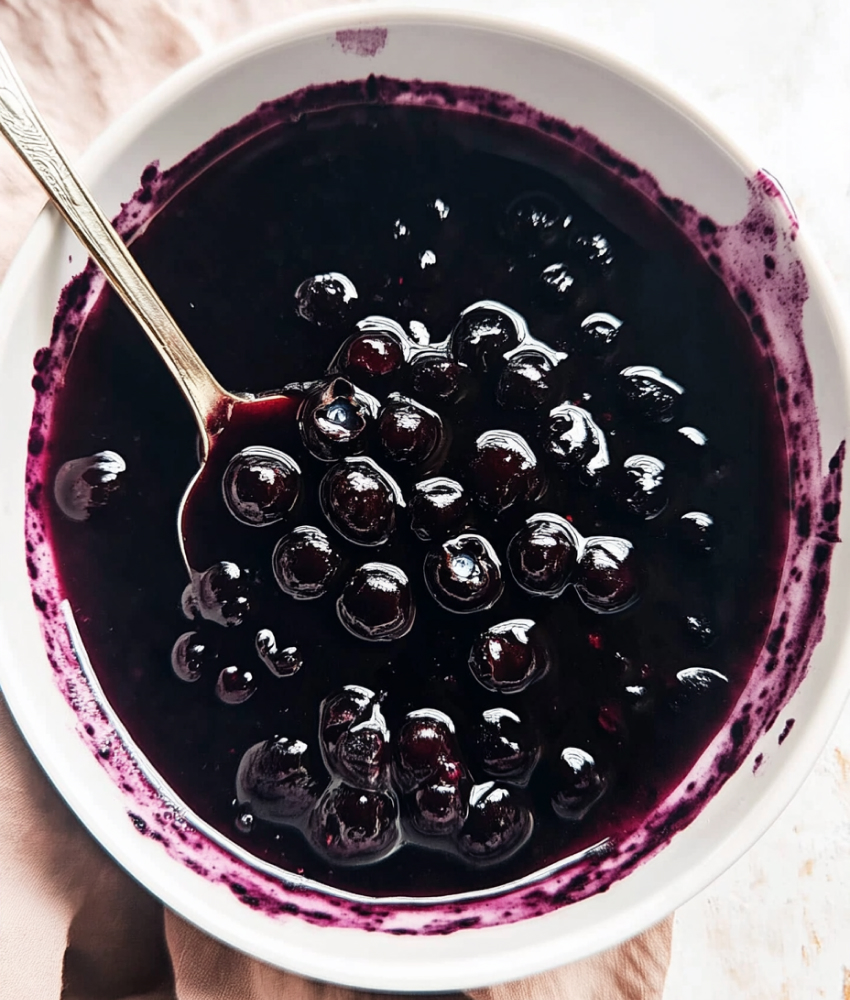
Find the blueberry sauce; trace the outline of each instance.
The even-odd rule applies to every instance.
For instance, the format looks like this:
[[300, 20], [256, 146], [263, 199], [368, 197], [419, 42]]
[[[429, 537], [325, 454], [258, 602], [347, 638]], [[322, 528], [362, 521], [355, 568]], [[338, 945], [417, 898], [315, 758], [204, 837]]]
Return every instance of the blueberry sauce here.
[[[34, 589], [52, 659], [61, 674], [69, 645], [56, 601], [66, 597], [104, 697], [158, 775], [193, 813], [261, 862], [345, 891], [372, 896], [429, 896], [498, 888], [575, 855], [563, 873], [458, 917], [343, 912], [309, 892], [295, 905], [272, 875], [244, 867], [189, 827], [172, 804], [135, 809], [135, 823], [228, 885], [247, 905], [394, 931], [447, 932], [459, 923], [515, 920], [605, 888], [686, 824], [743, 759], [800, 680], [822, 626], [822, 602], [836, 530], [842, 451], [822, 484], [810, 376], [797, 334], [806, 281], [789, 242], [770, 229], [769, 188], [754, 183], [749, 219], [727, 231], [659, 192], [652, 179], [587, 136], [497, 95], [372, 79], [313, 90], [265, 107], [166, 174], [150, 169], [119, 223], [140, 262], [215, 375], [233, 391], [285, 391], [289, 398], [256, 421], [236, 417], [213, 449], [198, 502], [186, 515], [191, 586], [177, 544], [176, 507], [197, 466], [195, 431], [185, 402], [123, 308], [89, 271], [66, 290], [50, 348], [36, 358], [38, 397], [30, 443], [28, 531]], [[101, 758], [140, 797], [157, 798], [101, 717], [89, 736]], [[709, 745], [712, 758], [676, 802], [671, 796]]]

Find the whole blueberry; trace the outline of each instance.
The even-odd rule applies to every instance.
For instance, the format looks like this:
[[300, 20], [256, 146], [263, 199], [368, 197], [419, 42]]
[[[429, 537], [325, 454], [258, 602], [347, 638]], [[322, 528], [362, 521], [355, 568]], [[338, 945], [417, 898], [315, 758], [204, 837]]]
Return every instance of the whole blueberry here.
[[535, 454], [524, 438], [515, 432], [503, 430], [492, 430], [484, 433], [476, 440], [469, 466], [469, 475], [473, 496], [481, 506], [498, 515], [519, 502], [537, 500], [545, 489], [545, 479]]
[[607, 277], [613, 274], [615, 263], [615, 256], [609, 239], [603, 233], [590, 233], [574, 232], [571, 239], [570, 256], [583, 267], [587, 268], [588, 272], [595, 272]]
[[644, 455], [633, 455], [626, 460], [614, 479], [611, 488], [613, 498], [621, 509], [643, 520], [651, 520], [658, 516], [667, 506], [668, 500], [665, 484], [665, 464], [654, 456]]
[[587, 411], [572, 404], [564, 403], [550, 411], [544, 434], [544, 450], [559, 467], [566, 471], [577, 472], [592, 483], [609, 463], [608, 449], [604, 434]]
[[236, 705], [244, 703], [255, 693], [257, 686], [254, 674], [250, 671], [236, 665], [231, 665], [221, 670], [215, 686], [215, 692], [219, 700], [225, 704]]
[[467, 818], [470, 788], [472, 783], [464, 768], [456, 761], [445, 758], [438, 762], [434, 772], [416, 788], [406, 796], [405, 803], [410, 824], [418, 833], [427, 836], [447, 836], [457, 834]]
[[214, 564], [201, 574], [195, 582], [196, 605], [201, 617], [227, 627], [240, 625], [250, 612], [250, 586], [247, 574], [237, 564], [227, 561]]
[[358, 298], [356, 287], [346, 276], [336, 272], [315, 275], [304, 280], [297, 288], [295, 294], [296, 313], [304, 319], [321, 327], [340, 328], [350, 319], [353, 304]]
[[425, 581], [432, 596], [444, 609], [461, 613], [470, 613], [488, 609], [495, 605], [502, 594], [504, 586], [500, 562], [493, 548], [486, 539], [476, 533], [463, 533], [446, 541], [440, 546], [431, 550], [426, 557], [424, 567]]
[[398, 393], [390, 393], [378, 421], [378, 437], [383, 451], [392, 461], [409, 466], [418, 466], [428, 461], [439, 447], [443, 439], [443, 426], [440, 416], [434, 411], [413, 400]]
[[535, 622], [529, 619], [512, 619], [493, 626], [482, 632], [474, 642], [469, 654], [468, 662], [471, 673], [480, 684], [488, 690], [504, 694], [512, 694], [523, 690], [544, 675], [549, 668], [550, 654]]
[[587, 282], [580, 269], [570, 262], [558, 261], [547, 266], [541, 271], [538, 281], [539, 297], [541, 304], [551, 310], [570, 314], [586, 305], [587, 297]]
[[550, 359], [540, 352], [529, 350], [514, 354], [506, 364], [500, 376], [496, 394], [498, 403], [507, 409], [522, 410], [540, 409], [550, 404], [555, 387], [554, 382], [554, 367]]
[[563, 236], [571, 221], [571, 217], [565, 214], [562, 204], [555, 197], [543, 192], [527, 192], [514, 199], [506, 209], [502, 227], [505, 237], [519, 249], [533, 255], [556, 244]]
[[728, 678], [718, 671], [705, 667], [697, 666], [684, 669], [677, 673], [674, 686], [669, 695], [669, 706], [675, 713], [692, 714], [702, 708], [712, 712], [725, 703], [729, 695], [729, 685]]
[[341, 369], [352, 378], [373, 378], [392, 374], [402, 367], [405, 361], [405, 355], [401, 343], [390, 331], [375, 330], [360, 333], [349, 340], [342, 350], [339, 364]]
[[341, 564], [341, 558], [325, 533], [318, 528], [306, 524], [296, 528], [277, 543], [272, 556], [272, 564], [276, 582], [285, 593], [297, 599], [314, 599], [324, 595], [336, 576]]
[[300, 740], [276, 736], [258, 743], [247, 750], [241, 759], [236, 778], [236, 797], [239, 804], [248, 806], [255, 817], [270, 822], [291, 822], [301, 817], [315, 805], [321, 791], [315, 778], [307, 744]]
[[578, 556], [582, 541], [581, 537], [569, 522], [557, 515], [549, 513], [533, 514], [510, 541], [508, 548], [508, 562], [515, 580], [525, 590], [534, 595], [553, 597], [560, 596], [570, 582], [578, 562]]
[[581, 353], [595, 357], [604, 357], [611, 354], [615, 351], [619, 341], [621, 328], [623, 324], [621, 320], [611, 314], [602, 312], [596, 312], [587, 316], [581, 323], [575, 337], [575, 346]]
[[347, 540], [363, 546], [378, 546], [388, 541], [396, 527], [397, 511], [403, 504], [400, 489], [393, 479], [371, 459], [364, 456], [348, 458], [330, 470], [322, 481], [320, 492], [322, 508], [331, 525]]
[[354, 787], [368, 789], [380, 789], [388, 786], [391, 760], [390, 734], [376, 696], [368, 689], [352, 685], [323, 701], [320, 711], [320, 740], [325, 764], [330, 773]]
[[427, 353], [419, 356], [412, 362], [412, 375], [413, 387], [417, 394], [429, 400], [446, 401], [458, 401], [467, 391], [470, 379], [470, 371], [468, 366], [451, 357], [436, 353]]
[[435, 775], [441, 762], [457, 760], [459, 756], [453, 722], [448, 716], [438, 710], [425, 708], [408, 713], [395, 738], [395, 752], [393, 772], [396, 783], [403, 791], [408, 791]]
[[297, 464], [291, 457], [276, 449], [260, 446], [252, 446], [241, 450], [232, 458], [225, 471], [222, 481], [222, 491], [225, 502], [232, 515], [241, 522], [253, 526], [263, 526], [278, 522], [289, 514], [299, 497], [301, 486], [301, 473]]
[[296, 646], [280, 647], [272, 630], [265, 628], [258, 631], [255, 637], [255, 649], [258, 656], [274, 676], [281, 678], [292, 676], [299, 671], [303, 664], [300, 652]]
[[323, 461], [334, 461], [349, 455], [362, 453], [367, 447], [368, 430], [377, 418], [380, 406], [376, 399], [355, 386], [345, 378], [338, 377], [316, 384], [305, 397], [300, 406], [298, 416], [299, 428], [303, 442], [313, 456]]
[[414, 486], [410, 499], [409, 509], [411, 529], [420, 538], [427, 541], [435, 541], [445, 537], [464, 519], [469, 507], [469, 497], [461, 484], [452, 479], [441, 476], [419, 482]]
[[637, 570], [632, 544], [625, 539], [609, 536], [587, 538], [575, 578], [575, 590], [584, 604], [595, 612], [605, 614], [623, 611], [636, 601], [638, 594]]
[[486, 371], [492, 368], [503, 355], [518, 345], [525, 335], [524, 323], [518, 315], [499, 303], [488, 301], [476, 303], [465, 310], [450, 335], [449, 346], [454, 357], [474, 370]]
[[605, 793], [608, 783], [607, 778], [592, 755], [584, 749], [572, 746], [568, 746], [562, 750], [551, 768], [550, 783], [552, 808], [561, 819], [573, 821], [581, 821]]
[[353, 788], [342, 782], [330, 786], [322, 795], [310, 816], [309, 829], [310, 841], [319, 853], [336, 865], [355, 865], [372, 863], [385, 857], [399, 846], [398, 809], [394, 798], [387, 793]]
[[195, 631], [190, 631], [183, 634], [176, 640], [171, 653], [171, 663], [173, 671], [178, 678], [186, 682], [194, 682], [199, 680], [206, 668], [215, 662], [215, 654], [210, 645], [201, 634]]
[[678, 524], [678, 537], [689, 551], [699, 554], [709, 554], [714, 550], [716, 543], [716, 529], [713, 517], [703, 512], [692, 511], [682, 515]]
[[359, 638], [374, 641], [390, 641], [403, 637], [412, 629], [415, 617], [415, 606], [408, 578], [400, 568], [387, 563], [373, 562], [359, 567], [346, 584], [337, 602], [338, 617], [347, 630]]
[[539, 739], [530, 726], [524, 723], [516, 713], [504, 708], [485, 709], [472, 730], [472, 743], [476, 757], [483, 771], [489, 776], [525, 786], [541, 755]]
[[629, 366], [620, 372], [620, 388], [632, 412], [650, 422], [659, 423], [667, 423], [673, 420], [678, 410], [680, 400], [684, 393], [682, 386], [665, 376], [658, 368], [649, 366]]
[[120, 488], [126, 464], [123, 458], [114, 451], [103, 451], [89, 456], [64, 462], [57, 473], [54, 482], [54, 497], [58, 506], [64, 515], [73, 521], [86, 521], [94, 509], [104, 507], [115, 492]]
[[488, 782], [473, 787], [470, 796], [468, 817], [458, 838], [458, 846], [461, 853], [468, 861], [480, 866], [502, 862], [517, 852], [530, 838], [533, 828], [533, 816], [525, 803], [523, 795], [517, 790]]

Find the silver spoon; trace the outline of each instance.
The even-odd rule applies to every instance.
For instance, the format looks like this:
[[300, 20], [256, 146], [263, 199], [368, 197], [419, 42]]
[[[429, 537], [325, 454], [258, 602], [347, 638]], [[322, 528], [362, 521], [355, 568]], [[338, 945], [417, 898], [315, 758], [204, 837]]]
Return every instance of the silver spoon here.
[[187, 488], [178, 510], [178, 533], [181, 550], [190, 572], [203, 567], [192, 566], [187, 547], [186, 518], [214, 445], [238, 413], [241, 422], [259, 423], [293, 411], [292, 397], [267, 395], [256, 398], [233, 394], [220, 385], [191, 346], [100, 208], [74, 171], [44, 123], [18, 75], [5, 48], [0, 43], [0, 130], [47, 192], [48, 196], [149, 337], [183, 392], [198, 425], [201, 442], [200, 469]]

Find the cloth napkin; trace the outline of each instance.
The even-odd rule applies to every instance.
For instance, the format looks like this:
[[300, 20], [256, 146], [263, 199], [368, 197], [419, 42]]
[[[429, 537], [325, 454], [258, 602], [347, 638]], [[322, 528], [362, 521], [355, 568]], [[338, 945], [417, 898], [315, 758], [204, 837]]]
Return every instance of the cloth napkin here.
[[[265, 1000], [353, 1000], [370, 995], [313, 982], [276, 970], [222, 945], [161, 906], [102, 851], [59, 798], [24, 743], [0, 697], [0, 1000]], [[81, 151], [108, 123], [178, 67], [206, 49], [248, 29], [321, 4], [307, 0], [0, 0], [0, 35], [48, 123], [71, 156]], [[472, 992], [473, 1000], [660, 1000], [669, 961], [672, 926], [672, 917], [635, 939], [598, 956], [531, 979]], [[9, 148], [0, 139], [0, 274], [4, 272], [44, 200], [42, 192]]]

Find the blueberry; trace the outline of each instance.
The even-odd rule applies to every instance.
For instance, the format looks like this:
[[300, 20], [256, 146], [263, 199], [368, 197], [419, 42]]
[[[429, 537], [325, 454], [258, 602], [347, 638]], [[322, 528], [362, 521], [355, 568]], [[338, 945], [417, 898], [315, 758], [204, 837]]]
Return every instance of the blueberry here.
[[123, 458], [114, 451], [102, 451], [90, 456], [65, 462], [58, 471], [54, 483], [54, 495], [57, 505], [65, 516], [74, 521], [86, 521], [93, 511], [106, 505], [110, 497], [121, 485], [120, 475], [126, 471], [126, 464]]
[[301, 492], [301, 472], [296, 462], [289, 456], [275, 449], [261, 446], [252, 446], [242, 450], [233, 457], [227, 467], [222, 480], [222, 489], [225, 502], [232, 515], [241, 522], [253, 526], [263, 526], [281, 521], [293, 508]]
[[503, 861], [518, 851], [530, 838], [533, 828], [533, 817], [518, 791], [487, 782], [473, 787], [470, 794], [469, 813], [458, 839], [458, 846], [463, 856], [477, 865], [488, 865]]
[[180, 604], [182, 613], [187, 620], [194, 621], [201, 617], [197, 602], [197, 597], [194, 584], [190, 581], [184, 588], [181, 594], [181, 599]]
[[313, 775], [313, 769], [307, 744], [300, 740], [277, 736], [254, 745], [242, 756], [236, 778], [236, 798], [240, 805], [249, 807], [255, 817], [270, 822], [290, 822], [298, 819], [313, 808], [318, 798], [320, 789]]
[[444, 609], [461, 613], [470, 613], [488, 609], [494, 606], [502, 594], [504, 587], [500, 562], [491, 544], [479, 534], [463, 533], [448, 540], [426, 555], [424, 567], [425, 581], [432, 596]]
[[315, 807], [310, 818], [309, 833], [311, 842], [318, 852], [337, 865], [356, 865], [376, 862], [390, 854], [400, 843], [397, 806], [393, 797], [385, 793], [352, 788], [344, 784], [335, 784], [326, 790]]
[[482, 769], [487, 775], [525, 786], [540, 757], [541, 747], [534, 733], [514, 712], [503, 708], [486, 709], [473, 729], [472, 738], [474, 751]]
[[336, 745], [342, 735], [350, 729], [353, 724], [371, 714], [371, 707], [377, 700], [377, 694], [370, 689], [359, 685], [348, 685], [326, 699], [321, 704], [319, 730], [323, 754], [328, 759], [333, 758]]
[[545, 480], [536, 456], [524, 438], [512, 431], [492, 430], [484, 433], [476, 440], [472, 457], [469, 464], [469, 473], [473, 494], [478, 503], [488, 511], [498, 515], [519, 502], [537, 500], [544, 492]]
[[225, 561], [212, 565], [199, 576], [195, 584], [196, 605], [201, 616], [220, 625], [228, 627], [240, 625], [250, 612], [250, 588], [247, 573], [234, 563]]
[[596, 357], [602, 357], [612, 354], [617, 346], [623, 321], [612, 315], [601, 311], [589, 315], [581, 323], [575, 339], [575, 346], [582, 353]]
[[412, 373], [413, 387], [418, 394], [430, 400], [457, 401], [467, 392], [470, 372], [467, 365], [445, 355], [426, 353], [416, 358], [412, 365]]
[[544, 435], [544, 450], [563, 470], [580, 472], [583, 477], [592, 482], [609, 463], [608, 449], [604, 434], [587, 411], [575, 405], [564, 403], [550, 411]]
[[469, 498], [461, 484], [447, 477], [436, 477], [417, 483], [413, 488], [409, 506], [411, 530], [420, 538], [427, 541], [437, 541], [447, 536], [464, 519], [469, 507]]
[[715, 535], [716, 531], [713, 518], [705, 512], [687, 512], [680, 518], [678, 526], [678, 533], [681, 540], [690, 551], [701, 554], [708, 554], [713, 551], [716, 543]]
[[658, 459], [647, 455], [633, 455], [625, 461], [611, 488], [613, 498], [620, 508], [644, 520], [654, 519], [666, 508], [668, 500], [664, 480], [665, 464]]
[[580, 308], [585, 304], [587, 296], [586, 283], [582, 274], [570, 263], [561, 261], [551, 264], [544, 268], [539, 277], [540, 300], [543, 305], [559, 311], [572, 311]]
[[437, 413], [417, 402], [398, 393], [390, 393], [377, 423], [379, 440], [385, 454], [392, 460], [400, 464], [418, 466], [428, 461], [434, 454], [443, 440], [443, 424]]
[[677, 673], [675, 686], [670, 694], [669, 705], [674, 713], [691, 714], [702, 706], [709, 711], [716, 711], [725, 703], [729, 695], [729, 686], [728, 677], [715, 670], [698, 666], [682, 670]]
[[321, 327], [338, 328], [344, 326], [351, 316], [353, 302], [358, 298], [356, 288], [348, 278], [340, 273], [331, 272], [316, 275], [305, 280], [299, 285], [295, 293], [296, 311], [302, 318]]
[[352, 634], [360, 638], [373, 641], [391, 641], [406, 635], [413, 626], [415, 615], [415, 606], [408, 578], [402, 570], [390, 564], [374, 562], [359, 567], [346, 584], [337, 604], [337, 612], [341, 622]]
[[356, 387], [345, 378], [338, 377], [316, 384], [304, 399], [299, 409], [298, 419], [301, 436], [306, 447], [314, 457], [324, 461], [333, 461], [346, 456], [363, 452], [366, 447], [368, 430], [377, 418], [380, 406], [376, 399]]
[[587, 538], [583, 554], [580, 559], [575, 581], [575, 589], [582, 602], [590, 609], [598, 613], [607, 614], [625, 610], [636, 601], [638, 594], [637, 572], [632, 544], [625, 539], [607, 536]]
[[717, 639], [717, 634], [716, 629], [710, 619], [703, 615], [686, 615], [683, 620], [683, 624], [685, 632], [699, 647], [705, 648], [711, 645]]
[[363, 546], [378, 546], [386, 543], [395, 530], [398, 508], [405, 506], [397, 483], [371, 459], [366, 457], [347, 458], [330, 470], [322, 481], [320, 492], [322, 508], [331, 525], [347, 540]]
[[426, 836], [447, 836], [456, 834], [464, 824], [468, 814], [469, 794], [472, 783], [464, 768], [454, 760], [444, 759], [439, 761], [433, 773], [405, 798], [410, 825], [419, 833]]
[[684, 390], [680, 385], [668, 378], [657, 368], [649, 366], [629, 366], [620, 373], [620, 383], [621, 389], [631, 409], [638, 415], [651, 422], [668, 423], [674, 419]]
[[451, 352], [457, 360], [473, 369], [486, 371], [492, 368], [503, 355], [518, 345], [526, 335], [525, 324], [520, 316], [499, 303], [488, 300], [474, 304], [463, 311], [450, 336], [449, 345]]
[[419, 784], [434, 776], [441, 762], [457, 760], [458, 756], [454, 725], [449, 717], [436, 709], [419, 709], [408, 714], [397, 734], [395, 742], [395, 754], [393, 771], [395, 780], [402, 791], [409, 791]]
[[404, 351], [398, 339], [388, 331], [373, 331], [362, 333], [350, 339], [344, 347], [340, 359], [340, 368], [353, 378], [386, 376], [401, 368], [405, 360]]
[[272, 564], [276, 582], [285, 593], [297, 599], [311, 599], [324, 596], [340, 568], [341, 558], [325, 533], [316, 527], [304, 525], [296, 528], [277, 543], [272, 556]]
[[575, 233], [571, 241], [571, 257], [589, 270], [608, 276], [613, 272], [615, 261], [614, 253], [609, 240], [601, 233], [586, 234], [582, 233]]
[[472, 675], [486, 689], [503, 694], [512, 694], [521, 691], [542, 677], [548, 669], [550, 661], [549, 653], [534, 621], [529, 619], [513, 619], [495, 625], [482, 632], [475, 641], [470, 651], [468, 662]]
[[499, 404], [507, 409], [530, 410], [542, 408], [549, 404], [555, 388], [554, 381], [554, 368], [549, 358], [539, 352], [528, 350], [514, 355], [510, 358], [501, 374], [496, 393]]
[[564, 213], [563, 207], [553, 196], [540, 192], [530, 192], [517, 197], [506, 209], [503, 224], [503, 233], [510, 242], [531, 255], [552, 246], [561, 239], [571, 221], [571, 217]]
[[320, 709], [319, 731], [325, 764], [331, 774], [354, 787], [369, 789], [380, 789], [388, 786], [391, 760], [390, 733], [374, 693], [367, 689], [352, 685], [325, 700]]
[[571, 821], [581, 821], [605, 793], [608, 783], [607, 778], [600, 769], [598, 763], [590, 753], [578, 747], [569, 746], [563, 749], [551, 769], [550, 784], [552, 791], [551, 799], [553, 810], [560, 818]]
[[555, 514], [539, 513], [529, 518], [524, 526], [514, 536], [508, 546], [508, 562], [515, 580], [525, 590], [535, 595], [554, 597], [560, 596], [568, 585], [578, 562], [578, 556], [582, 538], [569, 522]]
[[289, 677], [298, 672], [303, 664], [300, 653], [296, 646], [278, 647], [274, 633], [269, 629], [261, 629], [255, 635], [255, 648], [258, 656], [271, 672], [275, 676], [280, 678]]
[[238, 666], [232, 665], [221, 670], [215, 686], [215, 692], [219, 700], [225, 704], [234, 705], [241, 704], [248, 700], [255, 692], [257, 687], [253, 673]]
[[171, 653], [171, 663], [173, 671], [178, 678], [186, 682], [194, 682], [200, 679], [205, 668], [215, 661], [215, 655], [210, 646], [198, 632], [192, 631], [183, 634], [176, 640]]

